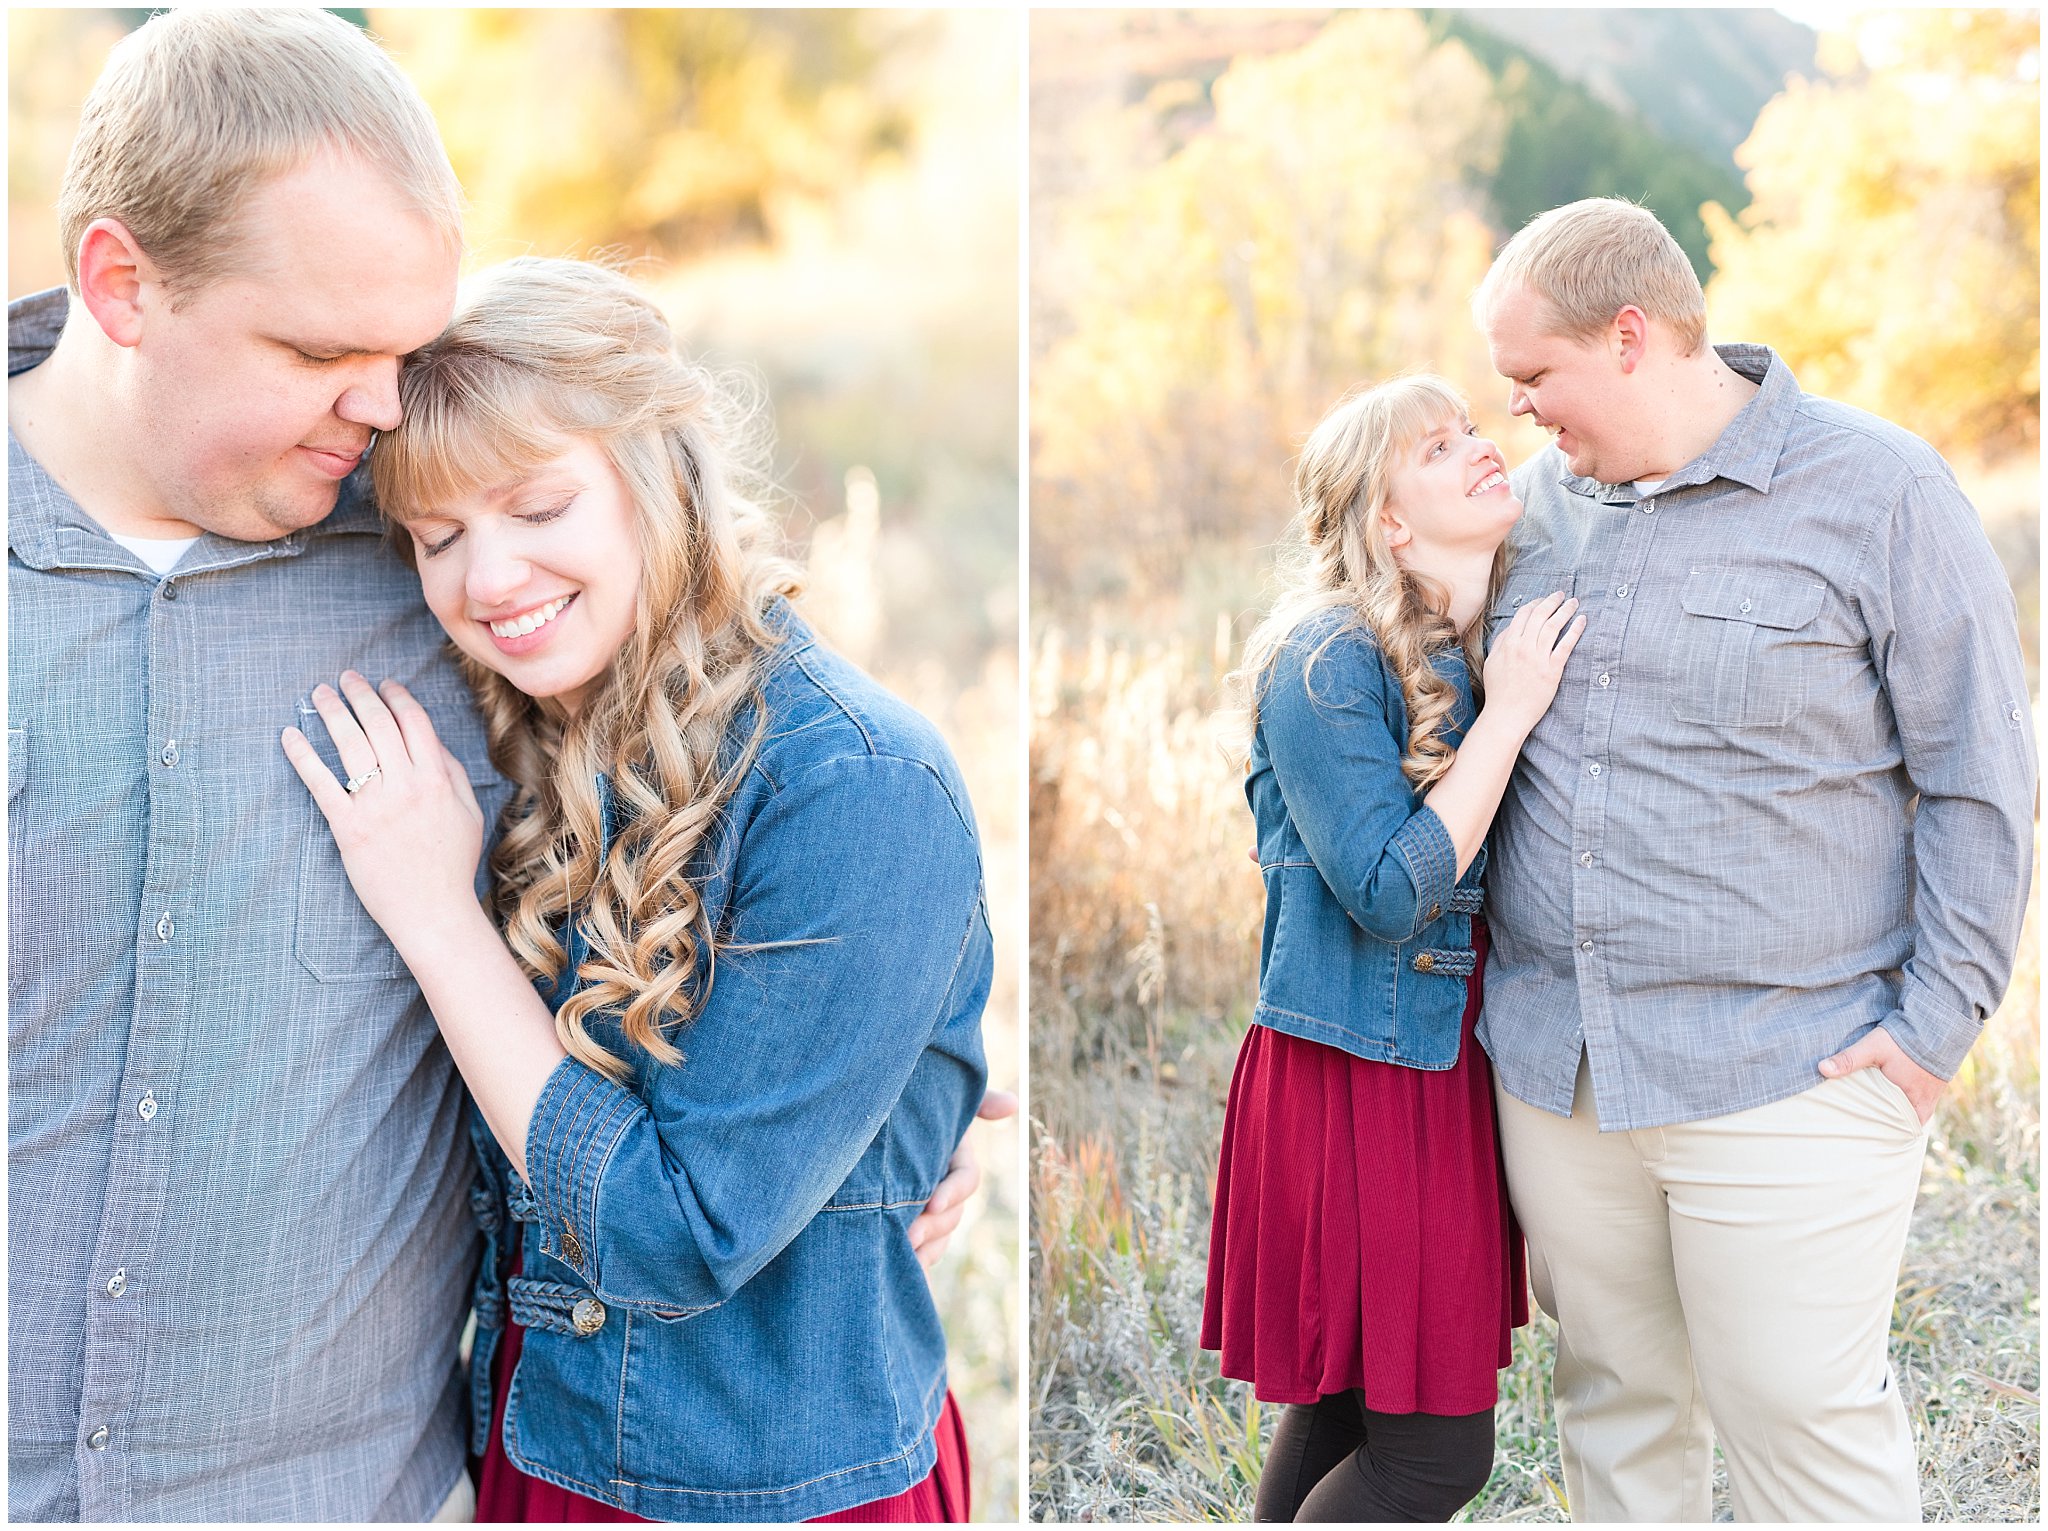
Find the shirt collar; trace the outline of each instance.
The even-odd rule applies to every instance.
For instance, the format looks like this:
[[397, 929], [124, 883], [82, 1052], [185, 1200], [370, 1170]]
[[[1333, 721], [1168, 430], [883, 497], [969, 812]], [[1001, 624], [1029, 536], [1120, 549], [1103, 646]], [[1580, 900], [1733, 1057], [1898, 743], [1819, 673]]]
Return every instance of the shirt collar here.
[[[9, 468], [8, 547], [32, 568], [101, 568], [148, 573], [137, 557], [114, 541], [25, 450], [9, 430]], [[361, 466], [343, 482], [335, 510], [317, 524], [272, 541], [248, 543], [207, 533], [173, 572], [176, 578], [269, 558], [297, 556], [311, 539], [335, 535], [381, 535], [384, 527], [368, 493], [367, 466]], [[69, 289], [59, 286], [13, 300], [8, 303], [8, 374], [10, 378], [45, 361], [55, 348], [68, 314]]]
[[10, 377], [31, 368], [46, 359], [55, 348], [68, 308], [68, 290], [62, 287], [54, 287], [10, 301], [8, 305], [9, 348], [8, 373]]
[[[1714, 347], [1721, 360], [1745, 379], [1759, 384], [1759, 390], [1704, 453], [1663, 480], [1657, 494], [1722, 478], [1767, 494], [1803, 395], [1789, 367], [1769, 346], [1736, 342]], [[1642, 497], [1632, 484], [1609, 484], [1565, 472], [1558, 482], [1572, 492], [1608, 503], [1631, 502]]]

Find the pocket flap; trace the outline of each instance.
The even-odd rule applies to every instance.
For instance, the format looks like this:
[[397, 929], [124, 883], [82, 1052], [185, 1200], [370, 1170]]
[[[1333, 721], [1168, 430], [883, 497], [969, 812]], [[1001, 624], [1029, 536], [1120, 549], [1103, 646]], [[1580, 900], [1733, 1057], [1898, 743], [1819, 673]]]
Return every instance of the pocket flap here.
[[1696, 569], [1690, 572], [1682, 594], [1683, 610], [1692, 615], [1739, 621], [1776, 629], [1792, 629], [1805, 626], [1818, 616], [1826, 594], [1826, 585], [1781, 575], [1748, 570]]

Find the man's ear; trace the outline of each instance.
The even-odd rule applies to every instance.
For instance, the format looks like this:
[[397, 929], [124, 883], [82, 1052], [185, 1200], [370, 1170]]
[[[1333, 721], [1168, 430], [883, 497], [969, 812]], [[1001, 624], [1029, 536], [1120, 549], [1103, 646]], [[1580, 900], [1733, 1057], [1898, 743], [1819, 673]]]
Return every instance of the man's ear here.
[[1649, 323], [1647, 315], [1635, 305], [1626, 305], [1618, 312], [1611, 324], [1609, 335], [1610, 346], [1624, 373], [1633, 373], [1646, 360]]
[[117, 345], [131, 348], [139, 342], [147, 309], [164, 292], [157, 270], [122, 222], [112, 218], [100, 218], [89, 224], [80, 239], [77, 264], [80, 300], [106, 336]]

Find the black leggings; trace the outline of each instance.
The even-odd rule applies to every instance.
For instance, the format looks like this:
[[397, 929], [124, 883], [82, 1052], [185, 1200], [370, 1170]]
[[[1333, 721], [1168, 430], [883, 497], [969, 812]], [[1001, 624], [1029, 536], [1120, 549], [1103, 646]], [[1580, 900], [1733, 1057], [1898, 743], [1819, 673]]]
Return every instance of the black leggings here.
[[1379, 1413], [1365, 1407], [1360, 1390], [1326, 1396], [1313, 1405], [1288, 1405], [1277, 1426], [1256, 1497], [1254, 1516], [1256, 1522], [1446, 1522], [1481, 1491], [1491, 1472], [1494, 1441], [1492, 1409], [1460, 1416]]

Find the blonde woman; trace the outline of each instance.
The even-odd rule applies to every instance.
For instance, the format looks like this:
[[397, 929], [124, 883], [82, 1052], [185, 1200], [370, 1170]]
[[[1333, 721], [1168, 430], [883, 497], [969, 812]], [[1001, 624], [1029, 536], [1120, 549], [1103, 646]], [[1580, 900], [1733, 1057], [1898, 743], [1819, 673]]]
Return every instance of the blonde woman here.
[[317, 697], [345, 782], [295, 729], [283, 744], [332, 827], [353, 887], [416, 975], [476, 1102], [485, 1247], [472, 1374], [482, 1520], [966, 1519], [965, 1443], [946, 1383], [944, 1340], [906, 1227], [938, 1181], [984, 1090], [979, 1023], [992, 968], [976, 832], [959, 773], [932, 727], [815, 639], [787, 602], [795, 579], [734, 477], [744, 423], [703, 371], [681, 362], [661, 313], [619, 275], [578, 262], [516, 260], [470, 289], [448, 331], [410, 358], [401, 380], [403, 423], [372, 449], [373, 485], [477, 694], [495, 763], [514, 788], [492, 864], [489, 914], [472, 891], [485, 828], [469, 783], [415, 699], [352, 674]]
[[1294, 560], [1283, 596], [1251, 638], [1233, 684], [1244, 707], [1248, 788], [1267, 893], [1258, 1004], [1229, 1093], [1216, 1195], [1202, 1343], [1263, 1400], [1285, 1404], [1257, 1496], [1257, 1520], [1445, 1521], [1481, 1490], [1490, 1472], [1498, 1369], [1509, 1361], [1511, 1327], [1527, 1320], [1519, 1235], [1511, 1223], [1497, 1155], [1489, 1067], [1473, 1040], [1485, 946], [1481, 912], [1485, 836], [1524, 738], [1547, 708], [1584, 622], [1560, 593], [1507, 615], [1483, 667], [1484, 710], [1476, 710], [1489, 592], [1496, 588], [1504, 539], [1520, 512], [1495, 445], [1478, 436], [1456, 389], [1427, 375], [1401, 378], [1342, 400], [1310, 435], [1297, 468]]

